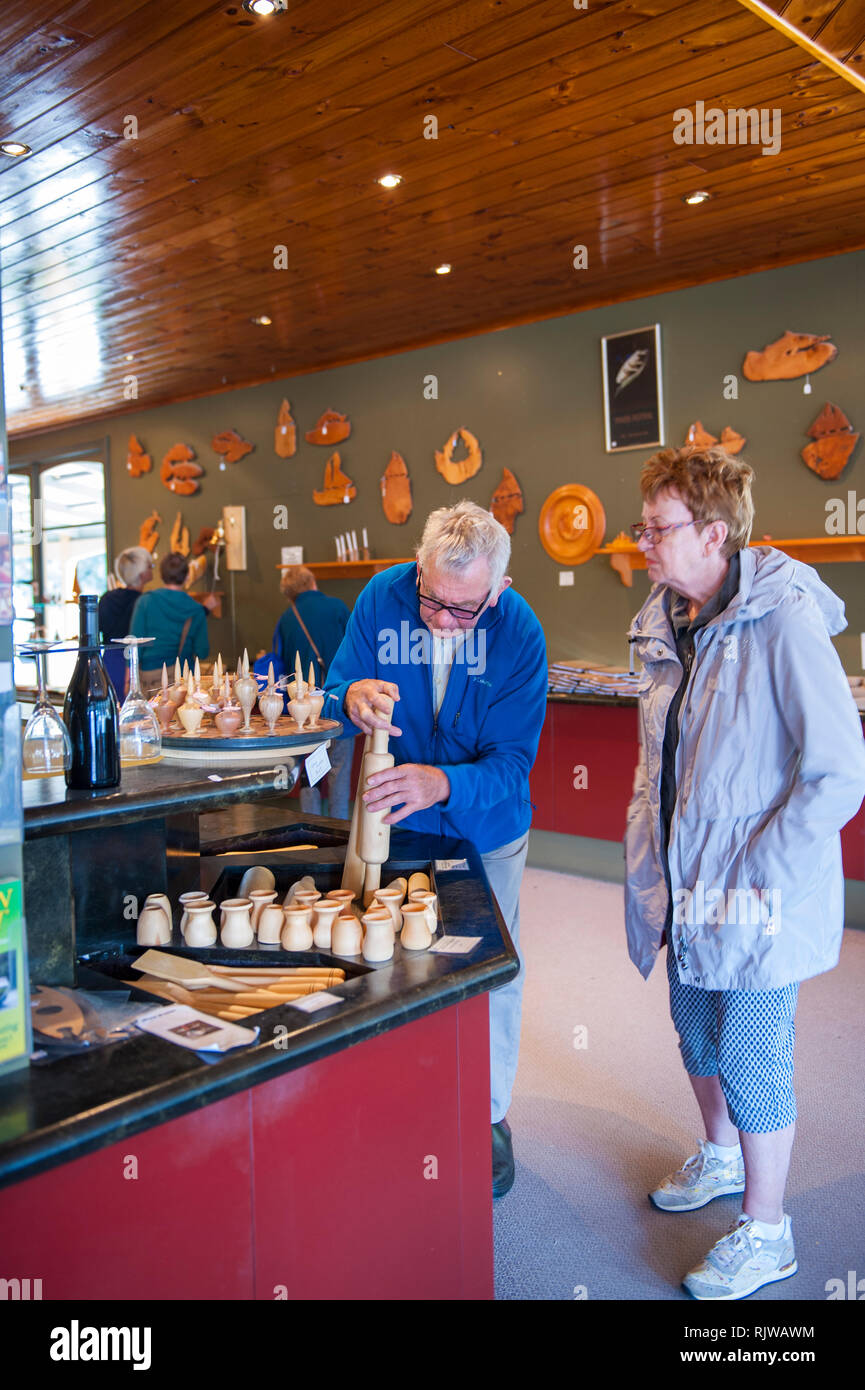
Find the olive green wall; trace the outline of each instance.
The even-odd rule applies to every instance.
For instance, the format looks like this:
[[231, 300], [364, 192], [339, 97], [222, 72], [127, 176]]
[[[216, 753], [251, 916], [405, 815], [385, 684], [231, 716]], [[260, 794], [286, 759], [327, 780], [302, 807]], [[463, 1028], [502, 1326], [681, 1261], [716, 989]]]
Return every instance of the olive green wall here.
[[[599, 346], [602, 334], [661, 323], [667, 443], [680, 443], [695, 418], [717, 435], [729, 423], [748, 438], [744, 455], [757, 470], [755, 537], [824, 535], [826, 499], [853, 491], [865, 499], [865, 447], [860, 442], [840, 481], [824, 483], [799, 458], [808, 427], [827, 399], [837, 403], [859, 429], [865, 428], [864, 251], [513, 328], [399, 355], [44, 434], [12, 443], [13, 460], [53, 454], [106, 435], [110, 441], [110, 543], [114, 552], [138, 540], [138, 524], [154, 507], [162, 514], [161, 555], [178, 505], [194, 539], [202, 525], [214, 525], [224, 504], [246, 504], [249, 572], [235, 575], [237, 638], [251, 650], [268, 646], [281, 607], [276, 568], [281, 544], [302, 544], [307, 560], [332, 559], [334, 532], [367, 525], [375, 556], [411, 555], [428, 511], [467, 496], [487, 506], [506, 464], [524, 488], [525, 511], [516, 524], [511, 574], [544, 623], [551, 657], [626, 663], [628, 622], [649, 591], [645, 571], [638, 572], [629, 591], [601, 557], [576, 568], [573, 588], [558, 587], [558, 566], [545, 554], [538, 537], [538, 514], [546, 495], [567, 481], [592, 487], [606, 507], [608, 540], [641, 514], [637, 475], [648, 451], [605, 454]], [[744, 352], [772, 341], [786, 330], [832, 334], [839, 358], [812, 378], [812, 395], [803, 395], [803, 380], [751, 384], [740, 374]], [[358, 497], [350, 506], [319, 508], [311, 501], [331, 450], [306, 444], [302, 435], [328, 406], [350, 415], [353, 433], [340, 449], [344, 469], [357, 483]], [[850, 628], [836, 643], [848, 672], [860, 671], [859, 633], [865, 631], [865, 567], [842, 563], [821, 568], [822, 577], [846, 601]], [[477, 434], [484, 451], [484, 468], [464, 487], [450, 487], [435, 470], [433, 453], [459, 425]], [[381, 510], [379, 480], [393, 448], [403, 454], [411, 474], [415, 511], [405, 527], [388, 525]], [[163, 451], [179, 440], [192, 444], [206, 471], [199, 494], [176, 500], [158, 481]], [[273, 428], [282, 395], [290, 398], [300, 440], [295, 458], [283, 462], [272, 452]], [[257, 445], [255, 452], [222, 472], [208, 442], [214, 433], [232, 427]], [[133, 481], [124, 467], [129, 433], [135, 432], [155, 461], [152, 473]], [[212, 622], [212, 639], [233, 657], [230, 621]], [[732, 372], [739, 377], [739, 401], [724, 400], [723, 379]], [[326, 586], [351, 604], [360, 586], [340, 581]], [[289, 507], [289, 530], [274, 529], [274, 506]], [[433, 373], [438, 379], [438, 400], [424, 399], [423, 379]], [[455, 275], [441, 293], [472, 294]]]

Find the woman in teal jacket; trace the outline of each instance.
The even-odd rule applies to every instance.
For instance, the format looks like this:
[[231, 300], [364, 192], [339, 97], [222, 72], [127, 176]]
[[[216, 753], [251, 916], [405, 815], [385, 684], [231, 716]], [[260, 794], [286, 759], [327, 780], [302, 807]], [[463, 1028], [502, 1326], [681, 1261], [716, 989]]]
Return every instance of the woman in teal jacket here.
[[204, 659], [209, 655], [209, 638], [207, 630], [205, 607], [210, 608], [217, 602], [210, 595], [203, 606], [182, 589], [189, 571], [187, 558], [176, 552], [171, 552], [160, 561], [160, 573], [164, 587], [143, 594], [137, 601], [132, 616], [131, 635], [156, 639], [141, 650], [141, 679], [145, 688], [158, 680], [163, 663], [172, 668], [176, 658], [193, 664], [196, 657]]

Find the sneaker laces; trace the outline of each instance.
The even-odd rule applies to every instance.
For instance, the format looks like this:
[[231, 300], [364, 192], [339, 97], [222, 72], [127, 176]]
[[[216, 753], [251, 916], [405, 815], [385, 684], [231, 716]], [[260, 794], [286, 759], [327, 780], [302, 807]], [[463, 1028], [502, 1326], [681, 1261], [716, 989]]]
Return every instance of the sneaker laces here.
[[700, 1150], [685, 1162], [681, 1170], [683, 1186], [696, 1186], [701, 1179], [711, 1156], [701, 1141]]
[[741, 1216], [737, 1223], [731, 1227], [728, 1233], [717, 1242], [710, 1254], [711, 1262], [721, 1269], [741, 1263], [743, 1255], [749, 1258], [757, 1254], [749, 1227], [751, 1222]]

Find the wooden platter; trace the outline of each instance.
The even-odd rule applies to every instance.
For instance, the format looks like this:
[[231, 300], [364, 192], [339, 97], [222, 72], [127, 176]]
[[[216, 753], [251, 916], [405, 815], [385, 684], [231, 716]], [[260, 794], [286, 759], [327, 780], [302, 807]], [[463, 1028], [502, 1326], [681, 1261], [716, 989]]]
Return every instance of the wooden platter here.
[[294, 757], [311, 752], [318, 746], [334, 737], [343, 728], [339, 720], [321, 719], [313, 726], [308, 725], [299, 732], [295, 721], [287, 716], [277, 720], [274, 734], [270, 735], [266, 722], [256, 713], [249, 720], [253, 733], [223, 737], [212, 724], [190, 737], [180, 732], [163, 735], [162, 746], [163, 756], [167, 761], [216, 766], [265, 763], [286, 755]]
[[579, 484], [568, 484], [557, 489], [548, 496], [541, 509], [539, 521], [539, 535], [545, 550], [558, 564], [575, 565], [583, 563], [592, 557], [603, 543], [606, 527], [605, 513], [601, 501], [591, 489]]

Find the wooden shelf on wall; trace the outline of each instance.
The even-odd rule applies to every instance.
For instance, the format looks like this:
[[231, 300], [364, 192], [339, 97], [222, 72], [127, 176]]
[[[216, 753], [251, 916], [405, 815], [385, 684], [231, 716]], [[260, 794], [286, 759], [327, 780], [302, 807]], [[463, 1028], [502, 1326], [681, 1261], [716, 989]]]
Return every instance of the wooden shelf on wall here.
[[[327, 580], [338, 579], [366, 579], [396, 564], [414, 563], [415, 557], [398, 558], [341, 562], [335, 561], [325, 562], [305, 563], [303, 567], [309, 569], [317, 579]], [[283, 570], [294, 566], [277, 565], [276, 569]]]
[[[770, 546], [787, 554], [792, 558], [814, 565], [829, 563], [865, 561], [865, 536], [829, 536], [806, 538], [778, 539], [766, 536], [750, 543], [752, 547]], [[609, 556], [611, 565], [620, 575], [622, 583], [631, 588], [633, 569], [646, 569], [645, 554], [622, 532], [612, 542], [598, 550], [596, 554]]]

